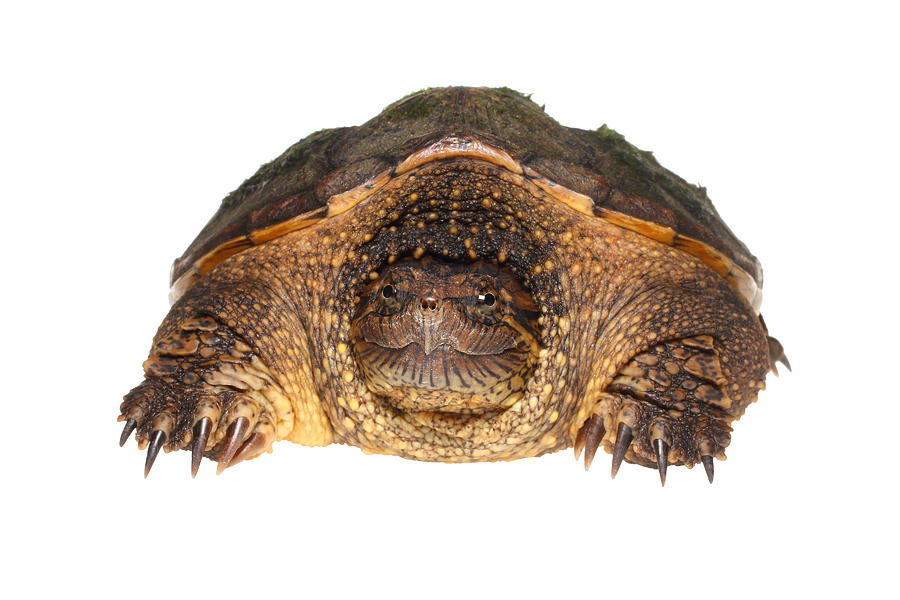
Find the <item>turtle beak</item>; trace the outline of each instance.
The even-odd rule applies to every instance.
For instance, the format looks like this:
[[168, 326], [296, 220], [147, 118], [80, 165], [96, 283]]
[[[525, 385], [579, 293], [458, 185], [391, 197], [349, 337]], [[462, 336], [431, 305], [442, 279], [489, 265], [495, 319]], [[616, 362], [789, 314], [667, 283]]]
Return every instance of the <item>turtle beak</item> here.
[[417, 311], [421, 326], [421, 341], [425, 354], [429, 355], [433, 350], [444, 342], [443, 336], [441, 330], [441, 323], [444, 317], [443, 302], [434, 292], [418, 298]]

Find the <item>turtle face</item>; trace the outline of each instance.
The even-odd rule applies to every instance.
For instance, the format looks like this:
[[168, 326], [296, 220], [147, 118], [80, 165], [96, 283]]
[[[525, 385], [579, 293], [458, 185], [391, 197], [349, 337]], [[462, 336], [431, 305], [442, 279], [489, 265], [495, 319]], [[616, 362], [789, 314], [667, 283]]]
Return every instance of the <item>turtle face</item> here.
[[530, 294], [509, 272], [493, 264], [481, 261], [465, 264], [448, 263], [425, 257], [420, 260], [405, 259], [388, 266], [362, 293], [362, 305], [353, 323], [351, 338], [360, 369], [369, 390], [403, 411], [434, 411], [460, 413], [481, 413], [507, 408], [521, 397], [538, 355], [538, 311]]

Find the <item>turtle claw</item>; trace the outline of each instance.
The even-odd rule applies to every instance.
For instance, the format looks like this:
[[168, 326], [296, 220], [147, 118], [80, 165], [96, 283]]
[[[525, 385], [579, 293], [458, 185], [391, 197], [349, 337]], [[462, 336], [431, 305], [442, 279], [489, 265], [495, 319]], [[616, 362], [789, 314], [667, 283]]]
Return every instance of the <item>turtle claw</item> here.
[[605, 430], [603, 424], [603, 418], [595, 415], [591, 417], [583, 427], [585, 433], [584, 437], [585, 449], [584, 465], [586, 471], [589, 470], [597, 450], [602, 439], [605, 434]]
[[789, 372], [793, 372], [789, 361], [786, 355], [782, 354], [780, 358], [779, 357], [778, 362], [780, 362], [787, 368]]
[[192, 446], [191, 471], [192, 478], [196, 477], [208, 439], [212, 430], [212, 420], [208, 417], [203, 417], [194, 425], [193, 432], [194, 438]]
[[235, 455], [240, 447], [244, 437], [248, 430], [250, 425], [250, 420], [246, 417], [239, 417], [230, 424], [225, 434], [224, 445], [218, 463], [217, 474], [221, 474], [224, 470], [230, 466]]
[[[208, 451], [219, 456], [219, 472], [241, 460], [251, 458], [270, 448], [277, 436], [274, 420], [264, 405], [237, 391], [208, 389], [202, 385], [188, 386], [148, 377], [143, 383], [128, 394], [121, 407], [120, 421], [124, 421], [124, 428], [120, 437], [120, 444], [124, 444], [133, 431], [140, 449], [147, 449], [145, 461], [145, 478], [148, 474], [161, 450], [189, 450], [191, 455], [190, 468], [192, 477], [196, 477], [204, 455]], [[254, 438], [252, 443], [244, 443], [250, 438]], [[262, 439], [253, 437], [258, 432]]]
[[247, 438], [233, 458], [229, 466], [232, 466], [250, 458], [257, 456], [270, 447], [274, 440], [274, 436], [268, 435], [258, 432], [254, 432]]
[[633, 429], [623, 422], [620, 422], [617, 429], [616, 440], [613, 453], [613, 458], [611, 470], [611, 477], [614, 479], [633, 439]]
[[574, 452], [576, 461], [579, 460], [584, 447], [587, 422], [578, 430], [574, 443]]
[[208, 315], [177, 311], [170, 314], [171, 322], [165, 322], [144, 365], [145, 380], [124, 396], [118, 420], [126, 423], [119, 442], [123, 444], [133, 431], [140, 448], [149, 447], [146, 462], [147, 473], [160, 450], [191, 450], [191, 476], [196, 477], [204, 455], [218, 456], [219, 472], [236, 462], [234, 457], [248, 458], [260, 451], [258, 438], [241, 453], [242, 444], [255, 433], [262, 433], [264, 442], [263, 449], [268, 449], [277, 437], [274, 415], [266, 403], [253, 397], [252, 390], [265, 395], [268, 389], [278, 389], [278, 383], [250, 346], [223, 323]]
[[708, 479], [710, 484], [714, 483], [713, 482], [714, 474], [714, 460], [712, 456], [706, 455], [701, 455], [701, 461], [703, 465]]
[[776, 363], [782, 363], [787, 368], [789, 372], [792, 371], [789, 361], [784, 351], [783, 345], [776, 339], [768, 335], [767, 339], [769, 348], [770, 366], [770, 370], [778, 377], [778, 372]]
[[144, 477], [146, 478], [148, 475], [160, 450], [166, 441], [167, 436], [165, 432], [161, 430], [155, 430], [151, 435], [145, 462]]
[[130, 436], [135, 429], [137, 425], [137, 421], [132, 418], [128, 418], [125, 423], [123, 430], [120, 436], [119, 443], [120, 447], [124, 446]]
[[668, 454], [669, 446], [663, 439], [655, 439], [653, 442], [661, 484], [664, 488], [666, 479], [666, 474], [668, 463]]

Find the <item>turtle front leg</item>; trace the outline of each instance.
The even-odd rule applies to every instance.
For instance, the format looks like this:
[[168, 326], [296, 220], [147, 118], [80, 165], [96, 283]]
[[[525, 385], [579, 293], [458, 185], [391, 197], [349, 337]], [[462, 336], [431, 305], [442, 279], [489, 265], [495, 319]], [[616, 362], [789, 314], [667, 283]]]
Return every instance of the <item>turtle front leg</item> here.
[[[275, 440], [295, 435], [295, 401], [285, 389], [299, 390], [297, 378], [305, 369], [299, 362], [303, 355], [293, 342], [303, 337], [300, 324], [291, 320], [292, 311], [284, 310], [280, 301], [263, 288], [231, 285], [205, 286], [199, 287], [174, 306], [160, 328], [144, 366], [145, 380], [125, 396], [119, 420], [126, 422], [119, 443], [123, 445], [134, 430], [140, 449], [146, 448], [145, 477], [149, 472], [160, 450], [192, 449], [191, 472], [195, 476], [203, 455], [218, 462], [218, 472], [270, 450]], [[304, 443], [326, 443], [331, 427], [321, 422], [318, 434], [295, 440]], [[307, 417], [315, 407], [301, 406]]]
[[147, 476], [160, 449], [171, 450], [192, 447], [191, 473], [195, 476], [203, 455], [218, 460], [220, 473], [226, 467], [256, 456], [269, 449], [276, 438], [276, 410], [266, 398], [269, 387], [278, 388], [272, 375], [247, 343], [235, 337], [231, 329], [209, 316], [188, 318], [180, 323], [177, 331], [157, 339], [144, 366], [146, 380], [126, 395], [119, 420], [126, 423], [119, 443], [123, 445], [132, 431], [137, 430], [136, 438], [140, 448], [149, 447], [144, 468]]
[[735, 359], [710, 335], [699, 335], [660, 343], [635, 356], [618, 373], [593, 407], [592, 413], [578, 432], [575, 443], [576, 458], [585, 450], [585, 469], [589, 468], [598, 447], [602, 445], [613, 455], [611, 473], [614, 478], [623, 460], [657, 468], [664, 486], [668, 464], [692, 465], [701, 462], [711, 484], [714, 471], [713, 458], [725, 459], [724, 451], [731, 439], [731, 422], [741, 415], [746, 404], [737, 392], [741, 386], [734, 378], [728, 363]]

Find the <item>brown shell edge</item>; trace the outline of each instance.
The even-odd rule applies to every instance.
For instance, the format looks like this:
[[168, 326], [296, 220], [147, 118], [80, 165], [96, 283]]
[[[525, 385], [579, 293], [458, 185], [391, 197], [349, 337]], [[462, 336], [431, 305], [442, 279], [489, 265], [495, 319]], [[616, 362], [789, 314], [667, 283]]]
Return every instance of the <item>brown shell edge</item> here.
[[469, 157], [489, 162], [502, 167], [517, 175], [524, 175], [549, 195], [572, 209], [589, 216], [603, 219], [618, 226], [684, 251], [699, 259], [727, 280], [732, 288], [739, 292], [752, 308], [755, 314], [759, 314], [762, 300], [761, 290], [752, 276], [724, 254], [702, 241], [679, 234], [673, 229], [599, 206], [589, 197], [557, 184], [514, 159], [506, 152], [469, 135], [453, 135], [445, 137], [409, 155], [393, 169], [385, 170], [364, 183], [345, 192], [331, 196], [325, 206], [299, 215], [272, 226], [230, 239], [195, 261], [171, 286], [169, 300], [172, 305], [203, 275], [228, 258], [242, 251], [292, 232], [304, 229], [322, 220], [345, 212], [369, 197], [389, 182], [392, 178], [429, 162], [456, 157]]

